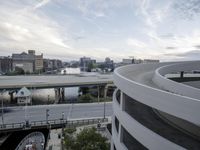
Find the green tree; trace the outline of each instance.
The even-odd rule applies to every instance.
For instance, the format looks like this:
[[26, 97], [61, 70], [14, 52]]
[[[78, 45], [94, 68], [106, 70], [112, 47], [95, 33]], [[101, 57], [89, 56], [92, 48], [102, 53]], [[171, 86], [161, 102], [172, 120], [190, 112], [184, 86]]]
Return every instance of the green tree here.
[[63, 132], [65, 133], [64, 136], [64, 147], [68, 150], [74, 150], [75, 148], [75, 139], [74, 134], [76, 130], [76, 128], [68, 128]]
[[79, 87], [79, 94], [81, 91], [83, 96], [84, 95], [89, 93], [89, 87]]
[[66, 141], [67, 140], [65, 136], [65, 140], [65, 148], [71, 150], [109, 150], [110, 148], [109, 143], [108, 143], [106, 138], [104, 137], [99, 133], [97, 133], [95, 128], [85, 128], [74, 137], [70, 139], [68, 136], [68, 141]]
[[82, 103], [86, 103], [93, 102], [94, 98], [91, 94], [84, 94], [86, 95], [82, 95], [79, 97], [79, 101]]
[[23, 69], [19, 67], [15, 67], [15, 73], [20, 75], [24, 75], [25, 73], [25, 71]]
[[91, 72], [92, 69], [96, 68], [96, 64], [95, 64], [92, 62], [91, 61], [88, 65], [88, 72]]

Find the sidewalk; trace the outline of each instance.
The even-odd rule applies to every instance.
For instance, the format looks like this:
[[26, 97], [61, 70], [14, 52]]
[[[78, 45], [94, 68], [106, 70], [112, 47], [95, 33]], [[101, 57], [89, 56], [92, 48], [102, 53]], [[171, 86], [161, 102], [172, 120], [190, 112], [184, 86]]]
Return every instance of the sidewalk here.
[[49, 138], [48, 144], [46, 150], [61, 150], [61, 137], [59, 140], [58, 135], [59, 134], [61, 134], [61, 129], [56, 129], [58, 130], [51, 130], [50, 136], [50, 140]]

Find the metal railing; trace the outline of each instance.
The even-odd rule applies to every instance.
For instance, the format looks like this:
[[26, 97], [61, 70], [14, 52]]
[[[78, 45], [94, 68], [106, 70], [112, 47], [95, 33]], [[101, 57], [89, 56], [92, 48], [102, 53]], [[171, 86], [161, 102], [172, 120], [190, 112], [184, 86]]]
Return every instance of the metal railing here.
[[92, 124], [96, 124], [100, 122], [108, 122], [108, 118], [97, 118], [93, 119], [86, 119], [72, 120], [60, 119], [50, 120], [46, 121], [46, 120], [39, 121], [23, 122], [19, 123], [15, 123], [0, 125], [0, 130], [1, 132], [6, 131], [14, 131], [30, 129], [39, 128], [62, 128], [63, 126], [67, 127], [76, 126], [88, 125]]

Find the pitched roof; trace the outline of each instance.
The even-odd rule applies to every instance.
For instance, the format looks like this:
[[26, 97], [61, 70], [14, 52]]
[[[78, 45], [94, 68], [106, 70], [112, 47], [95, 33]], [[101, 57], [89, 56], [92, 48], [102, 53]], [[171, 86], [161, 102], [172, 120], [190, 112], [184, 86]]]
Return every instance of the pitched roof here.
[[31, 92], [25, 87], [22, 88], [17, 92], [16, 97], [27, 97], [31, 95]]

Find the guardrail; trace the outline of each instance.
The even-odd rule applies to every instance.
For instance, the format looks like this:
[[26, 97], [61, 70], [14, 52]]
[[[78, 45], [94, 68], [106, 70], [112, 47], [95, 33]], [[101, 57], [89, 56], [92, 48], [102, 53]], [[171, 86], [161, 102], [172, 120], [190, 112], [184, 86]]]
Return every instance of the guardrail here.
[[0, 125], [0, 132], [4, 132], [15, 131], [31, 129], [40, 128], [52, 128], [52, 129], [65, 127], [78, 126], [94, 124], [96, 124], [100, 122], [108, 122], [108, 118], [97, 118], [93, 119], [87, 119], [73, 120], [59, 119], [51, 120], [45, 121], [47, 120], [38, 121], [24, 122], [18, 123], [6, 124]]

